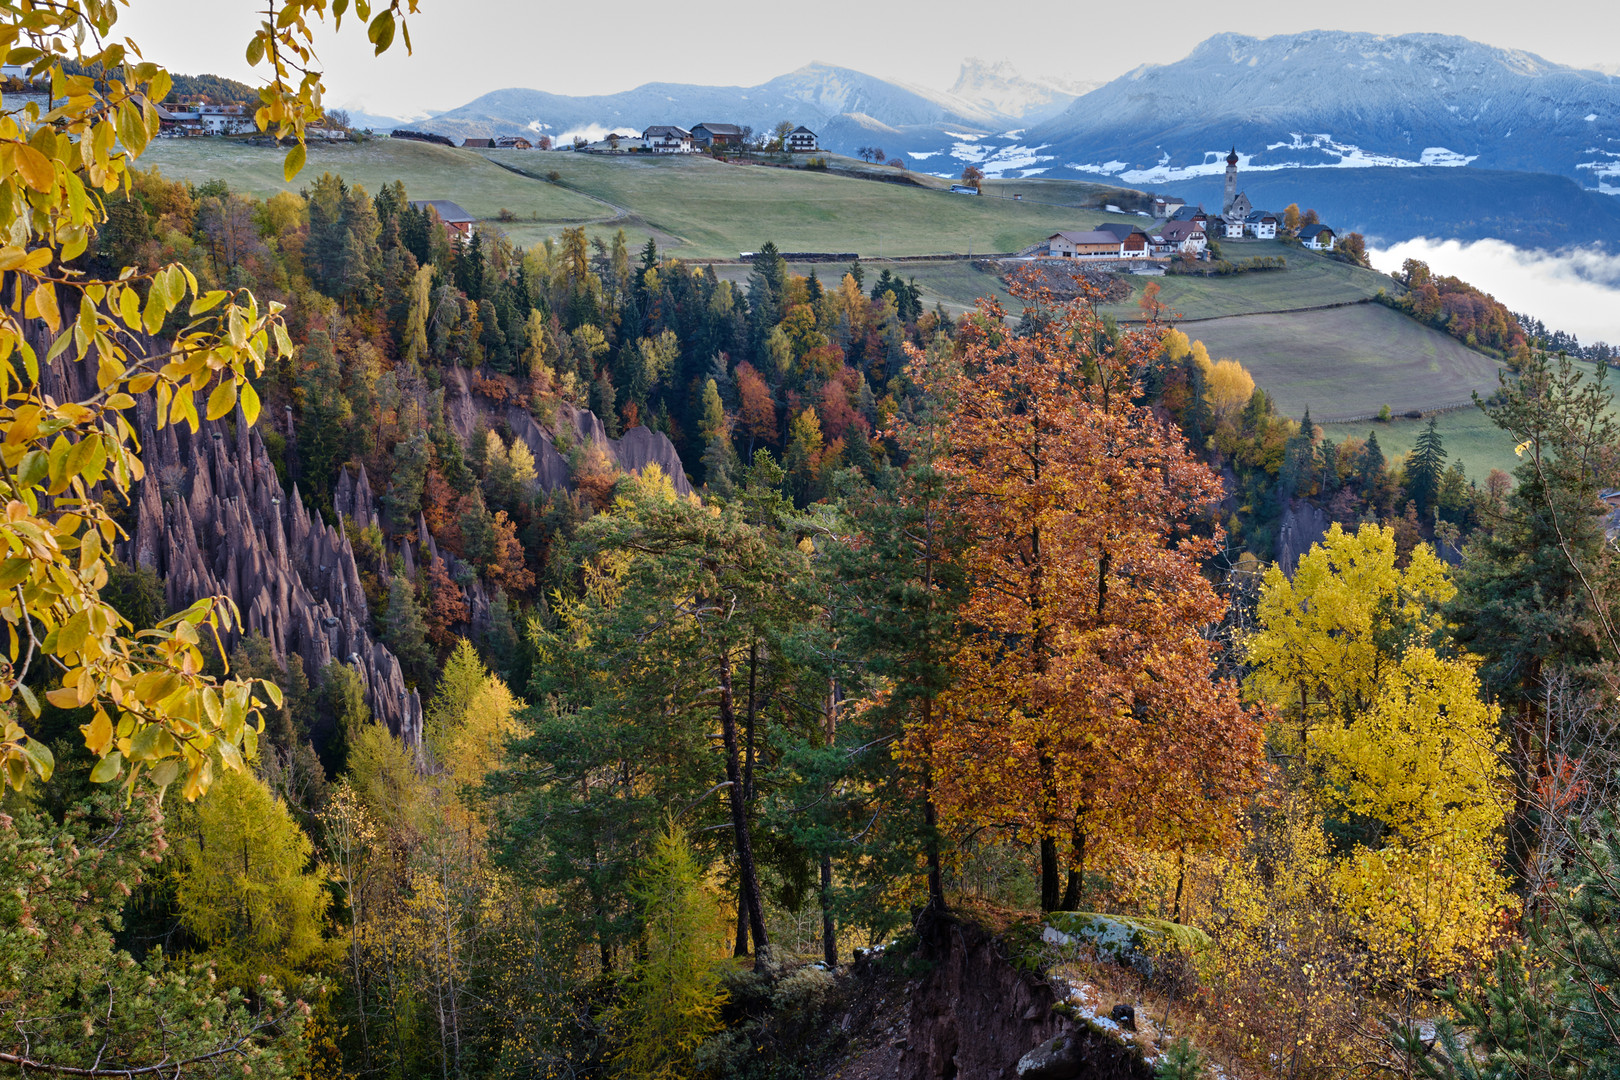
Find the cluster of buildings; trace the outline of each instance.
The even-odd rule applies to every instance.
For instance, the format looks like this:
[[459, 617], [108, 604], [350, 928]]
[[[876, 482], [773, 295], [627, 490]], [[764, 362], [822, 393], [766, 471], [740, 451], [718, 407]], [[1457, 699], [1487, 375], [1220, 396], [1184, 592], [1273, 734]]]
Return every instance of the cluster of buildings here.
[[[227, 135], [259, 135], [253, 107], [240, 104], [212, 104], [195, 102], [162, 104], [154, 105], [160, 119], [160, 136], [173, 137], [193, 137]], [[348, 132], [340, 128], [310, 126], [305, 129], [306, 139], [347, 140]]]
[[[738, 125], [706, 122], [697, 124], [690, 130], [673, 125], [653, 125], [638, 133], [615, 133], [581, 148], [597, 152], [626, 152], [639, 151], [663, 154], [699, 153], [719, 149], [742, 149], [749, 132]], [[817, 134], [801, 124], [787, 134], [784, 140], [784, 149], [791, 153], [816, 152], [819, 148]]]
[[534, 143], [522, 136], [498, 136], [491, 138], [465, 138], [461, 146], [468, 148], [487, 149], [519, 149], [526, 150], [534, 148]]
[[[1188, 206], [1183, 199], [1161, 196], [1154, 199], [1151, 217], [1158, 223], [1146, 229], [1124, 224], [1102, 224], [1087, 232], [1058, 232], [1047, 238], [1047, 257], [1105, 261], [1143, 259], [1166, 259], [1186, 254], [1196, 257], [1203, 255], [1211, 238], [1273, 240], [1283, 231], [1283, 214], [1254, 209], [1245, 193], [1236, 190], [1238, 157], [1234, 149], [1228, 156], [1222, 212], [1216, 216], [1206, 213], [1201, 206]], [[1337, 241], [1336, 233], [1326, 225], [1315, 223], [1300, 227], [1294, 234], [1305, 248], [1316, 251], [1333, 251]]]

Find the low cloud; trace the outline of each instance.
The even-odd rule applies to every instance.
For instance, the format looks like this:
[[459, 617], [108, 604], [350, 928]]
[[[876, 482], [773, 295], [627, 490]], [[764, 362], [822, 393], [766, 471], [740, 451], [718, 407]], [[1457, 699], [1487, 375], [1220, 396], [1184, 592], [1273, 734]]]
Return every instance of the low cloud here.
[[1426, 261], [1436, 273], [1455, 276], [1494, 296], [1512, 310], [1540, 319], [1548, 328], [1575, 334], [1584, 345], [1600, 341], [1620, 344], [1620, 257], [1585, 247], [1556, 252], [1521, 249], [1496, 239], [1467, 242], [1420, 238], [1369, 251], [1374, 267], [1386, 272], [1396, 272], [1406, 258]]

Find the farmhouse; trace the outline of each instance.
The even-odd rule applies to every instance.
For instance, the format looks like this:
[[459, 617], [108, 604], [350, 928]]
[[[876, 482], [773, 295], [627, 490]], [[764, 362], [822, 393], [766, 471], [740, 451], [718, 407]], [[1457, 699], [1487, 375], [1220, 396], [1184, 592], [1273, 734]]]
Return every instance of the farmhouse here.
[[155, 105], [160, 121], [160, 132], [181, 135], [221, 135], [249, 133], [257, 130], [252, 114], [242, 105], [178, 104], [169, 106]]
[[692, 134], [684, 129], [671, 125], [654, 125], [646, 129], [641, 136], [644, 148], [655, 153], [693, 153], [694, 145]]
[[1208, 247], [1204, 221], [1200, 220], [1170, 221], [1158, 233], [1170, 251], [1197, 254], [1202, 252]]
[[1120, 243], [1120, 257], [1128, 258], [1143, 257], [1149, 254], [1150, 242], [1149, 237], [1140, 229], [1132, 225], [1119, 223], [1103, 223], [1096, 226], [1096, 231], [1107, 233], [1117, 238]]
[[445, 225], [450, 234], [463, 242], [471, 237], [476, 219], [452, 201], [441, 199], [411, 200], [411, 205], [418, 209], [430, 208]]
[[716, 147], [734, 147], [741, 146], [743, 139], [743, 131], [739, 126], [725, 123], [699, 123], [692, 128], [690, 134], [695, 145], [704, 149]]
[[1153, 199], [1152, 208], [1152, 216], [1157, 219], [1173, 219], [1174, 215], [1186, 207], [1185, 200], [1171, 196], [1158, 196]]
[[1319, 224], [1313, 224], [1301, 227], [1298, 232], [1298, 237], [1306, 248], [1317, 251], [1333, 251], [1335, 246], [1336, 237], [1332, 229], [1325, 225]]
[[492, 139], [488, 138], [467, 138], [463, 140], [462, 148], [472, 148], [483, 149], [492, 148], [494, 144]]
[[532, 149], [533, 145], [530, 140], [520, 136], [497, 136], [492, 141], [492, 147], [497, 148], [522, 149]]
[[1279, 222], [1275, 215], [1262, 211], [1253, 211], [1244, 218], [1244, 226], [1247, 234], [1257, 239], [1275, 239], [1277, 235]]
[[792, 153], [815, 152], [818, 148], [818, 142], [816, 134], [805, 126], [801, 125], [788, 134], [784, 141], [786, 150]]
[[1095, 230], [1087, 232], [1057, 232], [1048, 238], [1048, 257], [1087, 259], [1117, 259], [1123, 257], [1123, 246], [1119, 237], [1110, 231]]

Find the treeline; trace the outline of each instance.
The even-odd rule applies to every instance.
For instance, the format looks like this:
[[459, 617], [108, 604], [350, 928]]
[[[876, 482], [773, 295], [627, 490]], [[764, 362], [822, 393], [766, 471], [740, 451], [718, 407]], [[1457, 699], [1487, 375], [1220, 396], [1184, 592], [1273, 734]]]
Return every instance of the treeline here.
[[1526, 347], [1526, 338], [1514, 314], [1498, 301], [1456, 277], [1433, 274], [1427, 264], [1420, 260], [1408, 259], [1393, 277], [1408, 290], [1397, 298], [1380, 291], [1379, 300], [1445, 332], [1465, 344], [1506, 356], [1515, 355]]
[[1611, 366], [1620, 361], [1620, 348], [1600, 340], [1588, 345], [1583, 345], [1576, 335], [1560, 330], [1551, 330], [1540, 320], [1522, 313], [1518, 313], [1514, 316], [1532, 347], [1550, 353], [1563, 353], [1573, 357]]
[[1287, 269], [1287, 258], [1283, 256], [1257, 256], [1247, 259], [1234, 261], [1219, 259], [1208, 262], [1197, 262], [1178, 260], [1171, 260], [1166, 269], [1167, 274], [1198, 276], [1227, 276], [1260, 271]]

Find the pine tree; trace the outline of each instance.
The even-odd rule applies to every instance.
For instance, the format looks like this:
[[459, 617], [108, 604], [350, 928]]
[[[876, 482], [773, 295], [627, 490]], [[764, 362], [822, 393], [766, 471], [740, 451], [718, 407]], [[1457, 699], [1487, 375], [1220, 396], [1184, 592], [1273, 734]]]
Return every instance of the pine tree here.
[[1437, 426], [1437, 418], [1431, 418], [1424, 431], [1420, 433], [1406, 461], [1407, 492], [1416, 505], [1423, 521], [1433, 521], [1447, 456]]
[[403, 575], [396, 575], [391, 583], [387, 610], [383, 619], [381, 638], [399, 661], [406, 677], [414, 682], [426, 686], [433, 678], [434, 658], [427, 644], [426, 627], [413, 587]]
[[299, 459], [303, 470], [304, 490], [324, 501], [330, 499], [340, 465], [349, 459], [353, 430], [349, 403], [341, 389], [341, 372], [330, 338], [324, 330], [314, 330], [303, 353], [299, 382], [303, 416], [298, 431]]

